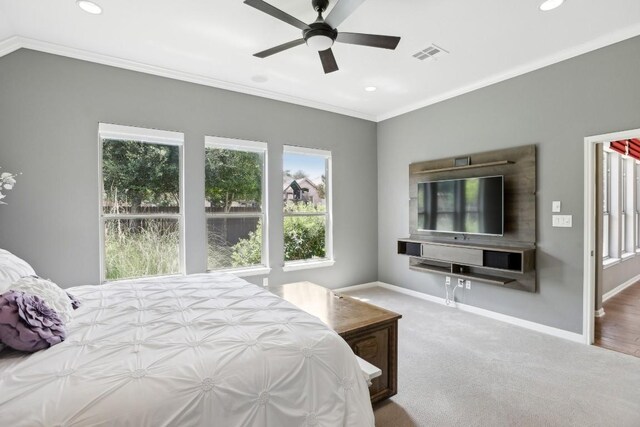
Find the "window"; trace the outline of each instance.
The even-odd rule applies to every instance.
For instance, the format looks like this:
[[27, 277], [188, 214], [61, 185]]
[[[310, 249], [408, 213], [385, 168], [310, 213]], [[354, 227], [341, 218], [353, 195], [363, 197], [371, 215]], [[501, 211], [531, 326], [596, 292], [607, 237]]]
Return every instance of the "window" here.
[[611, 178], [610, 157], [610, 153], [603, 150], [603, 250], [602, 252], [604, 260], [610, 257], [609, 247], [610, 237], [610, 215], [609, 211], [610, 201], [610, 188]]
[[291, 146], [285, 146], [283, 156], [283, 186], [282, 195], [283, 205], [284, 251], [285, 271], [333, 264], [332, 241], [331, 189], [331, 153], [327, 151]]
[[624, 255], [627, 251], [627, 238], [626, 240], [627, 232], [627, 196], [628, 192], [627, 179], [627, 159], [620, 157], [621, 183], [620, 187], [622, 193], [621, 198], [621, 206], [619, 219], [620, 225], [620, 253]]
[[265, 143], [214, 137], [205, 137], [205, 205], [208, 240], [208, 270], [232, 269], [245, 275], [268, 273], [267, 234], [267, 212], [265, 175], [267, 155], [267, 147]]
[[605, 267], [614, 264], [621, 259], [626, 259], [634, 256], [640, 247], [640, 232], [639, 228], [640, 216], [640, 187], [639, 182], [640, 162], [626, 155], [605, 147], [603, 154], [603, 260]]
[[637, 190], [635, 186], [636, 181], [635, 176], [635, 159], [624, 157], [622, 161], [623, 162], [622, 201], [623, 208], [622, 227], [621, 234], [622, 252], [625, 257], [635, 254], [636, 244], [636, 205], [634, 197]]
[[100, 217], [101, 227], [101, 280], [107, 280], [183, 273], [183, 242], [181, 174], [183, 134], [179, 133], [105, 124], [99, 124], [100, 143], [101, 203]]
[[635, 205], [635, 222], [636, 240], [635, 238], [636, 246], [636, 251], [640, 250], [640, 162], [636, 161], [634, 166], [635, 170]]

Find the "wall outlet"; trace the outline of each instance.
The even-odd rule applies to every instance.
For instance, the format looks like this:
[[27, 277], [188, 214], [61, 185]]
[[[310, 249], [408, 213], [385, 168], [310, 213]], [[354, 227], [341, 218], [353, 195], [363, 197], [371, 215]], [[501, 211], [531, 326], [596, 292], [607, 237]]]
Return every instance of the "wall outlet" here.
[[464, 285], [464, 279], [460, 278], [458, 280], [458, 287], [463, 287]]
[[263, 278], [263, 287], [267, 287], [269, 286], [268, 281], [268, 277], [264, 277], [266, 278]]
[[555, 227], [562, 227], [571, 228], [572, 226], [572, 215], [553, 215], [552, 218], [552, 226]]
[[470, 290], [471, 288], [471, 282], [470, 280], [466, 280], [466, 289]]
[[448, 285], [451, 283], [451, 279], [450, 276], [446, 276], [445, 280], [445, 284]]

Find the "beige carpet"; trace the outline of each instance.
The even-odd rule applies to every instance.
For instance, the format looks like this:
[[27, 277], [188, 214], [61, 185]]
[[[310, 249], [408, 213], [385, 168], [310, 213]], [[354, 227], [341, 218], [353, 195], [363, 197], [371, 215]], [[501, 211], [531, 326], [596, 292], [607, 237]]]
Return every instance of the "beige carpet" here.
[[640, 359], [600, 348], [578, 344], [408, 296], [382, 288], [377, 287], [348, 293], [402, 314], [399, 329], [399, 353], [398, 394], [375, 407], [376, 425], [382, 427], [433, 426], [640, 426]]

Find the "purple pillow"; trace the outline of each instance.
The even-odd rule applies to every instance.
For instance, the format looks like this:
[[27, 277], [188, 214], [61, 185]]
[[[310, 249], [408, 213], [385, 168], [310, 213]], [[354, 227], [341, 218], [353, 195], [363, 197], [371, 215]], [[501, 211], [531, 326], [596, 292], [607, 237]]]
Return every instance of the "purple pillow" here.
[[43, 300], [36, 296], [27, 294], [19, 291], [9, 290], [0, 296], [0, 341], [12, 349], [29, 352], [34, 352], [62, 342], [66, 337], [66, 330], [62, 321], [56, 312], [47, 305]]

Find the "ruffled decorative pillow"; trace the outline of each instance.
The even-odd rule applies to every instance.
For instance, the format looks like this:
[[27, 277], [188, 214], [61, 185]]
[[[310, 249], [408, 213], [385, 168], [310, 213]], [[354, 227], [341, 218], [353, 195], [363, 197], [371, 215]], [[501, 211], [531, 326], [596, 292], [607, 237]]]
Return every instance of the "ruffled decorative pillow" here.
[[20, 351], [33, 352], [50, 347], [65, 340], [66, 336], [66, 330], [62, 321], [55, 311], [37, 296], [31, 295], [18, 291], [11, 290], [0, 295], [0, 341], [9, 347]]
[[35, 271], [27, 262], [7, 251], [0, 248], [0, 293], [5, 292], [12, 283], [24, 276], [36, 275]]
[[36, 276], [23, 277], [11, 284], [10, 289], [24, 292], [28, 294], [37, 296], [41, 299], [51, 308], [56, 311], [61, 320], [66, 324], [72, 320], [74, 311], [72, 303], [67, 293], [53, 282]]

